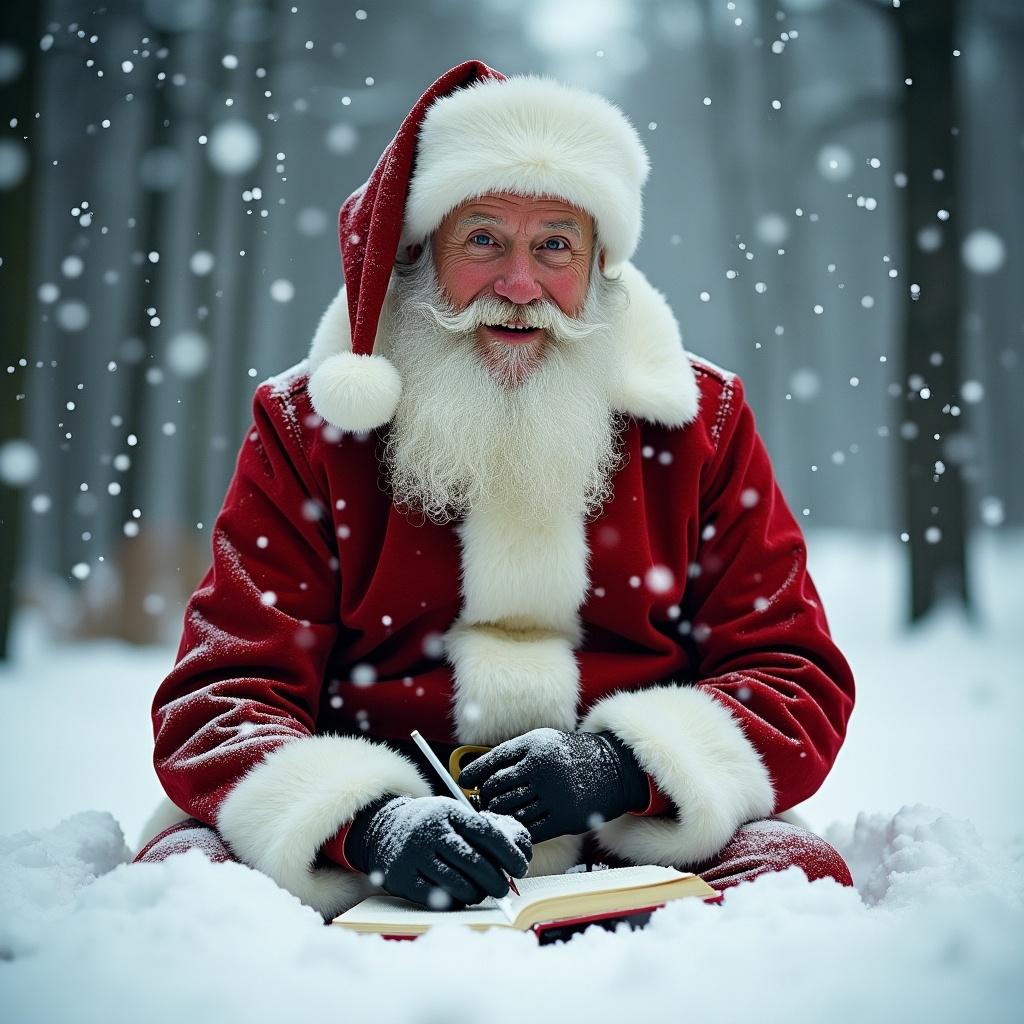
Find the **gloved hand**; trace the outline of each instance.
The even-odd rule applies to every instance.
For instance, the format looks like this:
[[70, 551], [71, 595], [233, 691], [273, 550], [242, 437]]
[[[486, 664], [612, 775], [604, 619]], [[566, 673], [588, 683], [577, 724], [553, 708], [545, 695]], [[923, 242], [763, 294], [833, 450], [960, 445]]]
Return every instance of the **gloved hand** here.
[[351, 865], [373, 877], [387, 892], [434, 909], [446, 909], [478, 903], [488, 895], [500, 897], [508, 893], [509, 887], [499, 868], [517, 878], [526, 875], [533, 848], [526, 829], [511, 819], [496, 820], [498, 815], [479, 814], [446, 796], [417, 797], [385, 797], [356, 814], [345, 842], [345, 854]]
[[458, 782], [464, 788], [479, 788], [482, 808], [499, 814], [512, 816], [527, 826], [534, 844], [558, 836], [579, 834], [632, 810], [640, 810], [649, 800], [646, 775], [627, 746], [611, 733], [564, 732], [542, 727], [500, 744], [462, 769]]

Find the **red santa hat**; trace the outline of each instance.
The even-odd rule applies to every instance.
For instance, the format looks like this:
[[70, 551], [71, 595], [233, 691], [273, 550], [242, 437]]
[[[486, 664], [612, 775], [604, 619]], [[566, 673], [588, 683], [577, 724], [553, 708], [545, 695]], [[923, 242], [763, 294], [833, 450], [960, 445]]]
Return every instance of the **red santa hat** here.
[[319, 415], [344, 430], [369, 431], [391, 420], [401, 393], [401, 379], [393, 364], [373, 350], [379, 319], [399, 246], [425, 241], [450, 211], [466, 200], [493, 192], [557, 196], [594, 216], [599, 246], [604, 249], [606, 273], [626, 263], [636, 248], [641, 231], [643, 186], [650, 169], [646, 152], [634, 128], [618, 108], [598, 95], [535, 76], [506, 77], [479, 61], [468, 61], [446, 72], [419, 99], [384, 152], [368, 181], [347, 199], [340, 212], [339, 227], [350, 343], [341, 352], [331, 338], [311, 355], [310, 397]]

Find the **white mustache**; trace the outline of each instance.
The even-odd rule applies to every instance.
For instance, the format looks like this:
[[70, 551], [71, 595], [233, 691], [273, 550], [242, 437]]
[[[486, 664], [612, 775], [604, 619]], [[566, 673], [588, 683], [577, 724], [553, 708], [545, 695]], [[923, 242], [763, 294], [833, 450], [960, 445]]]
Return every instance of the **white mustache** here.
[[583, 341], [597, 332], [609, 328], [608, 324], [568, 316], [553, 303], [546, 300], [525, 305], [519, 305], [497, 297], [485, 296], [472, 301], [464, 310], [456, 311], [446, 299], [439, 306], [423, 300], [414, 303], [414, 308], [429, 316], [441, 329], [454, 334], [469, 334], [481, 325], [491, 326], [511, 323], [546, 330], [554, 342], [570, 343]]

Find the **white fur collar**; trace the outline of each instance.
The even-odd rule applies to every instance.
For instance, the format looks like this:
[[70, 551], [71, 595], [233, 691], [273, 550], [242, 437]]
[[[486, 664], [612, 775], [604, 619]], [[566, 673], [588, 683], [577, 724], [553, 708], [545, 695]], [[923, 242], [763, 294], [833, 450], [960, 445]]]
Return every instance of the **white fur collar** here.
[[[697, 415], [699, 392], [695, 375], [684, 350], [677, 322], [666, 300], [631, 263], [625, 263], [618, 269], [628, 300], [615, 328], [622, 359], [617, 369], [613, 400], [616, 412], [670, 427], [679, 427], [691, 422]], [[309, 353], [310, 367], [310, 393], [317, 412], [327, 421], [344, 430], [352, 420], [352, 409], [348, 407], [331, 407], [342, 401], [352, 404], [361, 400], [349, 390], [318, 386], [330, 372], [332, 358], [351, 352], [351, 335], [346, 291], [344, 286], [324, 313], [314, 335]], [[372, 386], [361, 380], [362, 387]], [[389, 377], [387, 386], [394, 384]]]

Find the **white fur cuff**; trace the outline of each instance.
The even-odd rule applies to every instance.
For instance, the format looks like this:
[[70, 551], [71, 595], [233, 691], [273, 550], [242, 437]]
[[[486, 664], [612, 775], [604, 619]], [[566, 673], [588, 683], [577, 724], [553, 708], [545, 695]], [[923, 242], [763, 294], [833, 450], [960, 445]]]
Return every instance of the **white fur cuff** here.
[[609, 852], [638, 864], [656, 863], [685, 869], [716, 854], [743, 823], [770, 815], [774, 806], [774, 792], [768, 772], [738, 721], [723, 704], [697, 686], [666, 684], [641, 690], [618, 692], [596, 703], [579, 727], [586, 732], [610, 731], [630, 747], [639, 762], [675, 804], [679, 817], [671, 819], [624, 815], [597, 829], [598, 842]]
[[385, 794], [428, 796], [432, 791], [412, 762], [385, 746], [357, 737], [314, 736], [291, 741], [277, 748], [244, 776], [221, 804], [216, 827], [239, 859], [272, 878], [275, 882], [329, 919], [366, 897], [374, 889], [365, 876], [334, 867], [314, 868], [314, 862], [321, 847], [362, 808]]

